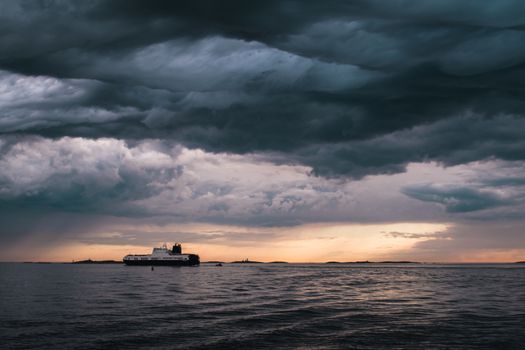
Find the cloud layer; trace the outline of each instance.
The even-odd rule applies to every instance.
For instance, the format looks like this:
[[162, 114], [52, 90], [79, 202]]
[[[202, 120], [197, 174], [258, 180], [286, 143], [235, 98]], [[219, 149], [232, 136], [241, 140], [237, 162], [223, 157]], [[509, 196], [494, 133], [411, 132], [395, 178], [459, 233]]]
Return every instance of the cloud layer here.
[[352, 201], [351, 193], [338, 182], [315, 177], [311, 174], [311, 169], [301, 166], [275, 165], [253, 156], [240, 156], [224, 154], [211, 154], [178, 146], [167, 147], [163, 142], [149, 140], [143, 141], [131, 146], [122, 141], [111, 139], [90, 140], [82, 138], [64, 138], [53, 140], [37, 137], [10, 140], [2, 145], [3, 154], [0, 158], [0, 203], [9, 208], [38, 209], [131, 217], [165, 216], [174, 217], [182, 221], [198, 220], [266, 225], [285, 224], [303, 220], [311, 214], [316, 218], [341, 216], [341, 209]]
[[[165, 1], [94, 1], [86, 2], [52, 1], [5, 1], [0, 4], [0, 202], [3, 238], [39, 231], [61, 231], [54, 223], [63, 222], [67, 230], [76, 232], [75, 219], [90, 227], [81, 215], [130, 219], [140, 217], [158, 224], [189, 221], [267, 227], [322, 222], [453, 222], [459, 226], [481, 221], [521, 220], [525, 201], [523, 174], [525, 115], [523, 82], [525, 78], [525, 22], [523, 1], [504, 0], [493, 2], [418, 0], [373, 0], [308, 2], [290, 1], [267, 1], [255, 4], [244, 1], [193, 1], [188, 5]], [[513, 225], [513, 238], [519, 234]]]
[[525, 107], [522, 100], [524, 19], [517, 15], [524, 8], [520, 1], [457, 4], [451, 1], [392, 1], [387, 4], [378, 1], [328, 2], [321, 6], [290, 1], [248, 5], [234, 0], [215, 4], [198, 1], [186, 6], [158, 0], [147, 4], [133, 1], [80, 4], [53, 1], [44, 3], [7, 2], [2, 5], [1, 90], [6, 92], [0, 114], [0, 132], [38, 134], [48, 137], [74, 136], [131, 139], [155, 138], [169, 140], [213, 152], [276, 154], [312, 167], [319, 175], [361, 177], [367, 175], [403, 171], [408, 163], [431, 160], [452, 164], [492, 158], [523, 159], [521, 135]]

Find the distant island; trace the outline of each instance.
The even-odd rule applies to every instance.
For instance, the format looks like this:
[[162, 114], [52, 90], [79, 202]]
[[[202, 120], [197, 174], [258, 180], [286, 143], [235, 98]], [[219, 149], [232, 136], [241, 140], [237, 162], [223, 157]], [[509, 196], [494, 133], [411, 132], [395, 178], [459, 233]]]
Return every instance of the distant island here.
[[406, 261], [382, 261], [376, 262], [365, 260], [367, 261], [357, 261], [349, 262], [329, 261], [324, 264], [420, 264], [420, 262]]
[[25, 261], [22, 263], [27, 264], [123, 264], [123, 262], [122, 261], [110, 260], [96, 260], [86, 259], [88, 260], [83, 260], [68, 262], [58, 262], [38, 261]]
[[[246, 259], [247, 260], [243, 260], [233, 261], [229, 263], [246, 263], [265, 264], [288, 264], [288, 262], [284, 261], [276, 261], [266, 262], [254, 261]], [[226, 264], [226, 262], [222, 261], [206, 261], [201, 263], [205, 264]]]
[[72, 264], [120, 264], [124, 263], [122, 261], [108, 260], [103, 260], [95, 261], [97, 260], [86, 259], [88, 260], [73, 261]]
[[252, 261], [248, 259], [244, 259], [246, 260], [234, 261], [230, 263], [254, 263], [259, 264], [263, 262], [256, 261]]
[[517, 261], [519, 262], [514, 262], [517, 264], [525, 264], [525, 261]]

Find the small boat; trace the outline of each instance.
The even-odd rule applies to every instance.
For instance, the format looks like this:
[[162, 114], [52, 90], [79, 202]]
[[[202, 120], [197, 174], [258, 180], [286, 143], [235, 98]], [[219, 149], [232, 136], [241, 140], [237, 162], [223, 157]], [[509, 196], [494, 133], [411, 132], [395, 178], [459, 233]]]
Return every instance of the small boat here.
[[218, 263], [214, 266], [219, 266], [217, 267], [223, 266], [222, 263]]

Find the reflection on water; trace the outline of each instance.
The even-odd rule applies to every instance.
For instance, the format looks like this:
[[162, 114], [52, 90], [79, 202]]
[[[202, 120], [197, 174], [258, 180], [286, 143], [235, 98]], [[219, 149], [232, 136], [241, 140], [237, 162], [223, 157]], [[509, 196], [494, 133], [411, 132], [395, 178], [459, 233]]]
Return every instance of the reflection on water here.
[[118, 265], [64, 265], [0, 264], [0, 332], [4, 348], [74, 348], [79, 349], [102, 348], [167, 348], [252, 349], [273, 348], [334, 349], [345, 348], [368, 349], [420, 349], [425, 348], [460, 349], [522, 349], [525, 342], [525, 269], [518, 265], [327, 265], [319, 264], [225, 265], [219, 268], [212, 264], [186, 268], [158, 267], [153, 271], [148, 267], [129, 267]]

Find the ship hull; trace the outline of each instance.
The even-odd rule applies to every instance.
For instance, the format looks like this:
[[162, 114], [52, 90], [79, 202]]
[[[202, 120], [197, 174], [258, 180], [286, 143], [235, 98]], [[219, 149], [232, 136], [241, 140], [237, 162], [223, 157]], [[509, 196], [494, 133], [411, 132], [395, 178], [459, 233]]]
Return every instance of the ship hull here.
[[135, 256], [131, 256], [129, 259], [128, 256], [123, 259], [123, 261], [126, 265], [135, 266], [195, 266], [200, 264], [200, 259], [198, 255], [192, 254], [187, 254], [187, 258], [171, 259], [161, 258], [163, 259], [156, 258], [152, 258], [148, 257], [146, 258], [142, 257], [138, 258]]
[[126, 265], [131, 266], [195, 266], [199, 265], [199, 261], [189, 261], [191, 260], [184, 261], [178, 260], [180, 261], [172, 260], [174, 261], [164, 260], [125, 260], [123, 261]]

